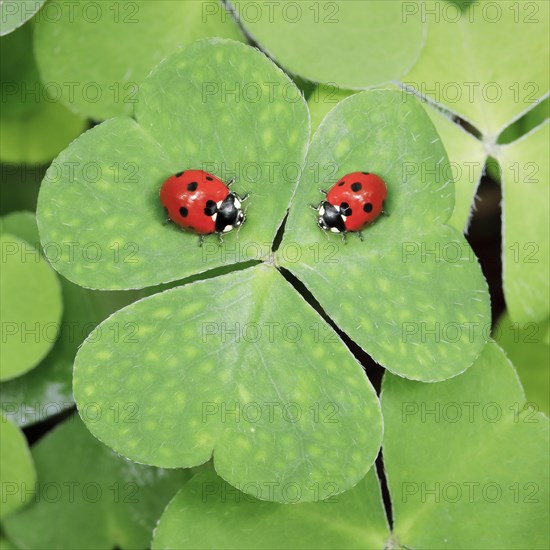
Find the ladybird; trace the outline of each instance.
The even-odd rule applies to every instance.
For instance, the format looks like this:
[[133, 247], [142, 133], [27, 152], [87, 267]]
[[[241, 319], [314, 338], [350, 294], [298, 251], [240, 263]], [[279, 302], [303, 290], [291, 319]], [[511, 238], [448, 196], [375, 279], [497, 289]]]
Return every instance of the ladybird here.
[[201, 246], [205, 235], [216, 233], [222, 243], [222, 235], [242, 225], [246, 217], [241, 204], [249, 195], [241, 197], [229, 189], [234, 180], [226, 184], [216, 176], [203, 170], [187, 170], [175, 174], [166, 179], [160, 188], [160, 200], [165, 209], [168, 216], [167, 222], [171, 221], [183, 229], [199, 234]]
[[337, 181], [328, 192], [320, 190], [327, 197], [317, 206], [312, 206], [318, 213], [318, 225], [323, 230], [341, 234], [344, 241], [346, 232], [356, 232], [362, 240], [361, 230], [376, 220], [381, 214], [385, 214], [383, 205], [387, 195], [387, 189], [384, 181], [377, 175], [366, 172], [354, 172], [346, 175]]

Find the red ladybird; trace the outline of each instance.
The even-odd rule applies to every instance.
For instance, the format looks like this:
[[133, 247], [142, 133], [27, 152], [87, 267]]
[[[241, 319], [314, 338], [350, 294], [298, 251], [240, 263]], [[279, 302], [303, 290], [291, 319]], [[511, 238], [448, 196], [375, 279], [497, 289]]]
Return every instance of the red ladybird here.
[[327, 198], [314, 208], [318, 211], [318, 224], [323, 230], [341, 234], [344, 239], [346, 232], [357, 232], [361, 238], [361, 230], [374, 221], [382, 214], [387, 193], [385, 182], [379, 176], [366, 172], [355, 172], [346, 175], [337, 182], [327, 193], [323, 191]]
[[248, 195], [241, 197], [229, 190], [232, 181], [226, 184], [214, 175], [202, 170], [186, 170], [169, 177], [162, 185], [160, 192], [160, 201], [166, 210], [170, 220], [184, 229], [200, 235], [202, 245], [202, 236], [216, 233], [222, 241], [221, 235], [228, 232], [241, 225], [245, 220], [245, 214], [240, 203], [246, 199]]

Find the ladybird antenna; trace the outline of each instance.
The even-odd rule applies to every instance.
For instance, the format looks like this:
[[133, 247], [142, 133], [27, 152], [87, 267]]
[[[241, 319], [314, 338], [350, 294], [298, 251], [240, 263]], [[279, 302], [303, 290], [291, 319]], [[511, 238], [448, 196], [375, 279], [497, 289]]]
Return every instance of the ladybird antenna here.
[[236, 177], [231, 178], [228, 182], [226, 183], [227, 187], [231, 187], [232, 184], [236, 181]]

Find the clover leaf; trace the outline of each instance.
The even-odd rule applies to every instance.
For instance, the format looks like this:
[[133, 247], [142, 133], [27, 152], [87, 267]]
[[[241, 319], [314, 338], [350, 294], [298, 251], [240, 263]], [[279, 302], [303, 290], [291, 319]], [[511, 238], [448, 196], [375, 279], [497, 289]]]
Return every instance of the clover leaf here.
[[322, 502], [291, 505], [261, 501], [251, 496], [239, 492], [227, 484], [210, 469], [196, 475], [180, 490], [163, 513], [155, 530], [152, 548], [158, 550], [169, 548], [187, 549], [210, 548], [230, 548], [253, 549], [263, 548], [302, 549], [320, 548], [349, 549], [384, 548], [389, 536], [389, 530], [381, 498], [380, 489], [375, 473], [372, 469], [363, 480], [351, 490]]
[[[436, 131], [421, 105], [410, 95], [390, 89], [356, 94], [342, 101], [328, 114], [312, 139], [302, 177], [294, 198], [281, 247], [277, 252], [277, 262], [295, 274], [307, 287], [340, 328], [372, 355], [375, 360], [393, 372], [409, 378], [427, 381], [443, 380], [460, 373], [471, 365], [483, 346], [490, 326], [489, 303], [486, 284], [474, 254], [460, 233], [447, 225], [453, 209], [454, 193], [447, 156]], [[344, 245], [337, 235], [322, 235], [306, 205], [320, 202], [318, 187], [329, 188], [340, 176], [355, 171], [368, 171], [381, 175], [388, 187], [387, 210], [389, 214], [364, 231], [364, 243], [352, 235]]]
[[[49, 433], [31, 449], [38, 475], [35, 495], [27, 507], [5, 518], [3, 528], [9, 539], [19, 547], [40, 549], [49, 548], [64, 549], [81, 548], [85, 549], [144, 548], [148, 545], [155, 522], [170, 499], [190, 475], [184, 470], [166, 471], [132, 463], [118, 456], [97, 441], [85, 428], [77, 416], [72, 416]], [[29, 488], [19, 485], [17, 493], [19, 498]], [[106, 415], [114, 411], [104, 411]]]
[[333, 83], [343, 88], [359, 89], [391, 81], [404, 75], [418, 59], [424, 40], [424, 25], [421, 17], [411, 15], [406, 22], [403, 17], [407, 2], [395, 1], [390, 3], [378, 0], [366, 2], [332, 1], [328, 2], [308, 1], [294, 2], [286, 0], [275, 3], [266, 0], [239, 0], [233, 3], [239, 21], [254, 40], [289, 72], [315, 82]]
[[40, 8], [44, 4], [45, 0], [23, 0], [15, 1], [5, 0], [0, 3], [0, 36], [3, 36], [12, 32], [23, 24], [32, 17]]
[[[12, 379], [21, 375], [32, 369], [43, 359], [53, 346], [54, 339], [42, 337], [49, 327], [58, 327], [63, 308], [60, 285], [57, 276], [33, 244], [16, 236], [19, 231], [2, 222], [0, 234], [0, 241], [2, 253], [2, 277], [0, 281], [1, 303], [0, 315], [2, 322], [3, 343], [1, 348], [0, 381]], [[24, 232], [24, 236], [32, 236], [32, 232]], [[15, 229], [14, 234], [10, 234], [10, 229]]]
[[[277, 67], [258, 51], [234, 41], [219, 39], [206, 39], [195, 43], [169, 57], [153, 71], [141, 86], [135, 113], [137, 122], [129, 118], [114, 118], [85, 133], [57, 158], [47, 172], [38, 199], [37, 216], [43, 246], [53, 266], [65, 277], [84, 286], [103, 289], [138, 288], [179, 279], [218, 267], [269, 255], [271, 243], [284, 216], [302, 165], [309, 134], [307, 107], [297, 88]], [[194, 167], [208, 170], [227, 180], [236, 175], [236, 190], [250, 193], [249, 219], [238, 235], [230, 234], [224, 248], [212, 242], [200, 249], [197, 239], [172, 225], [164, 225], [165, 216], [158, 197], [161, 184], [171, 174]]]
[[550, 320], [539, 322], [528, 322], [524, 323], [514, 322], [506, 312], [500, 318], [494, 329], [494, 337], [516, 367], [521, 381], [526, 393], [529, 404], [534, 408], [548, 415], [550, 414], [550, 373], [548, 367], [548, 358], [550, 354]]
[[495, 144], [497, 137], [507, 125], [533, 106], [547, 93], [549, 82], [546, 56], [540, 52], [547, 52], [549, 42], [546, 23], [549, 17], [549, 4], [545, 0], [513, 5], [503, 0], [496, 1], [489, 5], [472, 2], [459, 6], [449, 3], [430, 0], [417, 6], [417, 11], [427, 19], [427, 42], [416, 65], [402, 80], [408, 85], [441, 104], [471, 123], [479, 130], [488, 144]]
[[384, 460], [394, 513], [394, 534], [400, 545], [411, 548], [461, 547], [466, 548], [547, 548], [550, 542], [546, 522], [549, 512], [548, 461], [549, 419], [525, 405], [525, 396], [512, 366], [495, 343], [489, 343], [474, 366], [461, 376], [439, 384], [422, 384], [405, 380], [388, 374], [384, 378], [381, 397], [385, 423]]
[[37, 23], [35, 35], [37, 63], [44, 81], [58, 83], [62, 101], [71, 109], [99, 121], [118, 115], [131, 115], [137, 102], [139, 87], [151, 69], [169, 54], [198, 39], [216, 36], [242, 40], [242, 32], [220, 3], [203, 0], [178, 2], [161, 0], [141, 0], [123, 3], [117, 2], [98, 4], [68, 4], [63, 0], [51, 0], [43, 10], [43, 15]]
[[[0, 422], [2, 437], [2, 444], [0, 448], [0, 476], [1, 498], [0, 516], [2, 519], [22, 507], [32, 498], [36, 474], [32, 458], [24, 435], [16, 425], [2, 416]], [[26, 492], [20, 492], [22, 487], [26, 488]]]
[[[350, 488], [364, 476], [376, 458], [382, 431], [378, 399], [361, 368], [328, 325], [294, 290], [272, 266], [264, 265], [166, 291], [124, 308], [100, 325], [79, 350], [74, 366], [73, 389], [80, 414], [93, 435], [133, 461], [164, 467], [192, 467], [213, 459], [216, 470], [227, 482], [261, 499], [283, 502], [321, 500]], [[121, 418], [131, 417], [134, 423], [122, 422], [107, 413], [96, 419], [95, 411], [121, 410]]]
[[499, 146], [497, 156], [501, 165], [503, 186], [503, 286], [508, 310], [513, 320], [522, 323], [543, 320], [548, 317], [550, 302], [550, 230], [547, 222], [550, 214], [550, 162], [548, 158], [548, 131], [549, 125], [548, 121], [511, 144]]
[[[54, 93], [40, 81], [32, 50], [32, 21], [8, 35], [0, 38], [0, 44], [3, 54], [0, 60], [0, 68], [2, 99], [2, 110], [0, 116], [0, 158], [1, 162], [37, 163], [49, 161], [81, 133], [86, 124], [82, 118], [70, 112], [58, 101]], [[22, 5], [17, 7], [24, 11], [25, 7]], [[15, 1], [8, 4], [14, 5]]]

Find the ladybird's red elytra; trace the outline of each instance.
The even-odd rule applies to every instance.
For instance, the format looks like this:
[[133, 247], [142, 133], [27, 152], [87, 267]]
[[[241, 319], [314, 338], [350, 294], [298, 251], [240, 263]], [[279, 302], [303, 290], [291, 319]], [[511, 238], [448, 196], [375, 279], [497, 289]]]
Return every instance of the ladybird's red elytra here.
[[361, 238], [361, 231], [384, 213], [384, 204], [387, 194], [386, 185], [382, 178], [374, 174], [366, 172], [353, 172], [339, 179], [326, 194], [326, 198], [315, 208], [318, 212], [318, 224], [321, 229], [335, 233], [340, 233], [344, 239], [346, 232], [357, 232]]
[[184, 229], [202, 236], [217, 233], [221, 241], [221, 235], [241, 226], [246, 217], [241, 204], [248, 196], [241, 197], [228, 189], [232, 182], [226, 184], [213, 174], [200, 170], [187, 170], [176, 173], [165, 180], [160, 189], [160, 200], [167, 213], [169, 220]]

